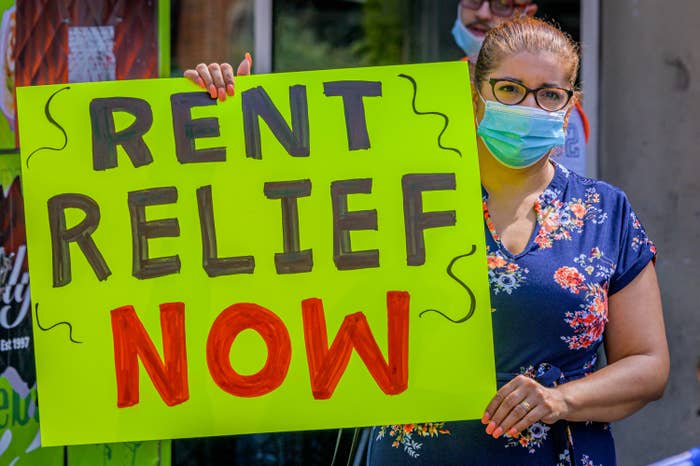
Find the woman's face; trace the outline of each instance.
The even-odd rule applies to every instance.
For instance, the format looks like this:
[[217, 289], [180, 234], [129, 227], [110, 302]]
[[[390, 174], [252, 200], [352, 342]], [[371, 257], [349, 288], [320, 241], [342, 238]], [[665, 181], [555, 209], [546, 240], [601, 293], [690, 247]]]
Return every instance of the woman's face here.
[[[535, 54], [528, 52], [520, 52], [520, 53], [504, 58], [497, 67], [488, 74], [485, 81], [480, 84], [479, 91], [484, 100], [495, 100], [488, 79], [492, 78], [499, 79], [506, 79], [519, 82], [531, 89], [543, 87], [554, 87], [570, 89], [571, 85], [566, 74], [566, 69], [556, 55], [546, 52]], [[481, 99], [475, 96], [475, 113], [479, 121], [483, 118], [484, 104]], [[520, 105], [538, 107], [533, 93], [529, 93]], [[571, 108], [571, 101], [566, 108]]]

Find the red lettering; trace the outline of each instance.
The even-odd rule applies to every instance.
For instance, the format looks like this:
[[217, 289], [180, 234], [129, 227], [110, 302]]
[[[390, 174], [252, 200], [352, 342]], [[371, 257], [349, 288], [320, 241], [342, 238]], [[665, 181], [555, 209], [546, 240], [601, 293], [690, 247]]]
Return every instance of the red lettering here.
[[348, 364], [353, 346], [382, 391], [388, 395], [398, 394], [406, 390], [408, 385], [408, 345], [409, 307], [410, 295], [406, 292], [392, 291], [387, 293], [388, 345], [388, 365], [371, 332], [365, 315], [361, 312], [346, 316], [332, 344], [329, 349], [323, 304], [320, 299], [313, 298], [302, 301], [302, 309], [307, 357], [310, 374], [312, 392], [315, 399], [327, 399], [331, 397]]
[[[269, 393], [281, 385], [286, 376], [291, 359], [291, 342], [286, 326], [273, 312], [256, 304], [248, 303], [239, 303], [226, 308], [217, 318], [213, 324], [207, 340], [207, 362], [211, 376], [218, 386], [232, 395], [243, 397], [256, 397]], [[251, 375], [241, 375], [233, 369], [229, 355], [231, 347], [237, 335], [245, 329], [251, 329], [257, 332], [267, 345], [268, 354], [264, 367], [258, 372]]]
[[173, 406], [184, 402], [189, 399], [183, 303], [167, 303], [160, 305], [160, 317], [163, 347], [164, 363], [160, 359], [158, 352], [132, 306], [125, 306], [111, 311], [111, 321], [113, 334], [117, 388], [117, 406], [123, 408], [139, 403], [139, 373], [138, 358], [140, 358], [152, 382], [166, 405]]

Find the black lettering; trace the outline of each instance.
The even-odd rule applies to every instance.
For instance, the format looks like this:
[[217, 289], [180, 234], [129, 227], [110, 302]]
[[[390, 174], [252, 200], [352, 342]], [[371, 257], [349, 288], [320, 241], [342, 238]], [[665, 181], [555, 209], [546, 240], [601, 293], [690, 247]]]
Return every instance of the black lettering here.
[[362, 193], [367, 194], [371, 193], [372, 178], [336, 181], [331, 184], [331, 194], [333, 211], [334, 231], [333, 236], [334, 262], [339, 270], [379, 267], [379, 250], [352, 251], [350, 235], [350, 230], [377, 230], [377, 213], [375, 209], [369, 210], [348, 212], [347, 194]]
[[203, 266], [208, 276], [211, 277], [243, 273], [249, 274], [254, 272], [255, 264], [254, 256], [245, 256], [218, 258], [217, 247], [216, 232], [213, 214], [213, 207], [211, 186], [207, 185], [197, 189], [197, 198], [199, 213], [202, 242], [202, 254]]
[[456, 222], [456, 214], [455, 210], [435, 212], [423, 212], [422, 192], [436, 190], [456, 190], [456, 183], [454, 174], [449, 174], [412, 174], [404, 175], [402, 179], [407, 257], [407, 264], [413, 266], [423, 265], [425, 261], [425, 244], [423, 231], [426, 229], [447, 226], [454, 226]]
[[218, 137], [220, 133], [218, 119], [212, 117], [193, 120], [191, 114], [192, 107], [216, 105], [217, 100], [211, 99], [207, 92], [188, 92], [171, 95], [171, 102], [175, 145], [177, 158], [180, 163], [221, 162], [226, 160], [226, 149], [222, 147], [202, 149], [195, 149], [195, 140], [199, 138]]
[[247, 158], [261, 159], [262, 155], [259, 117], [265, 121], [276, 138], [290, 155], [300, 157], [308, 157], [310, 152], [309, 137], [309, 127], [308, 106], [306, 94], [306, 87], [302, 85], [290, 86], [289, 97], [292, 127], [290, 128], [282, 115], [276, 107], [263, 87], [252, 88], [242, 93], [242, 107], [244, 122], [244, 132]]
[[377, 97], [382, 95], [382, 91], [381, 82], [363, 81], [337, 81], [324, 83], [324, 94], [327, 96], [341, 96], [343, 101], [348, 143], [349, 150], [370, 149], [370, 142], [367, 128], [365, 111], [363, 97]]
[[146, 221], [145, 210], [146, 206], [176, 203], [178, 196], [177, 189], [173, 187], [162, 187], [130, 192], [128, 194], [128, 206], [131, 220], [132, 240], [132, 273], [136, 278], [143, 279], [152, 278], [180, 272], [180, 265], [179, 255], [156, 258], [150, 258], [148, 251], [148, 239], [163, 237], [176, 237], [180, 235], [179, 222], [174, 218]]
[[311, 183], [309, 179], [303, 180], [283, 182], [268, 182], [264, 184], [264, 193], [268, 199], [281, 199], [283, 238], [283, 253], [276, 253], [274, 258], [277, 274], [310, 272], [313, 266], [312, 249], [300, 250], [299, 219], [297, 198], [309, 196], [311, 192]]
[[[90, 197], [79, 194], [61, 194], [48, 199], [48, 204], [49, 223], [51, 232], [52, 252], [53, 286], [58, 287], [64, 286], [72, 281], [69, 243], [76, 242], [100, 281], [105, 280], [111, 273], [103, 257], [91, 236], [98, 226], [100, 219], [100, 212], [98, 204]], [[82, 210], [85, 214], [85, 218], [77, 225], [68, 229], [66, 225], [65, 209], [74, 208]]]
[[[148, 102], [142, 99], [126, 97], [113, 97], [111, 98], [97, 98], [92, 100], [90, 104], [90, 113], [92, 129], [93, 163], [93, 170], [105, 170], [117, 167], [117, 146], [121, 145], [136, 168], [152, 163], [153, 159], [149, 149], [143, 138], [144, 134], [151, 128], [153, 121], [153, 116], [151, 108]], [[114, 113], [119, 111], [129, 113], [135, 117], [134, 122], [128, 127], [118, 132], [115, 130]]]

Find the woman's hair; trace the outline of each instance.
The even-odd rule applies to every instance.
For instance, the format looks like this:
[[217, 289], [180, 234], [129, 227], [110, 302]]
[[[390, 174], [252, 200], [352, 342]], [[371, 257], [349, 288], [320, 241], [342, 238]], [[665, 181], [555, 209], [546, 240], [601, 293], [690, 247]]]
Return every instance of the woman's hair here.
[[478, 85], [485, 81], [488, 73], [497, 67], [504, 58], [523, 52], [537, 54], [543, 51], [554, 54], [566, 68], [566, 76], [572, 86], [575, 82], [579, 65], [579, 50], [577, 45], [569, 36], [554, 25], [538, 19], [528, 17], [505, 22], [489, 31], [486, 35], [475, 66], [475, 84]]

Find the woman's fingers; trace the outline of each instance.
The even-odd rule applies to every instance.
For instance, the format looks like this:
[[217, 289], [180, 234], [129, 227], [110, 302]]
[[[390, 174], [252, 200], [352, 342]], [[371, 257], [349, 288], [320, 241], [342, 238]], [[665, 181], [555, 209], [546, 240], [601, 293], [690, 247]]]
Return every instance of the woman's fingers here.
[[485, 410], [484, 416], [482, 419], [482, 423], [486, 424], [491, 421], [498, 408], [505, 398], [514, 390], [518, 388], [521, 384], [520, 375], [511, 380], [498, 390]]
[[197, 71], [193, 69], [189, 69], [184, 72], [184, 76], [189, 79], [200, 87], [205, 88], [205, 86], [204, 82]]
[[482, 424], [487, 424], [486, 433], [497, 439], [504, 434], [514, 437], [535, 422], [540, 421], [547, 423], [552, 423], [564, 418], [567, 411], [567, 404], [560, 391], [555, 388], [546, 388], [536, 381], [527, 377], [519, 375], [505, 385], [498, 391], [489, 404], [482, 419]]
[[[200, 63], [193, 69], [189, 69], [184, 72], [184, 76], [192, 81], [207, 91], [212, 98], [217, 98], [222, 101], [226, 100], [226, 96], [233, 96], [235, 92], [234, 74], [232, 66], [228, 63], [212, 63], [208, 65], [204, 63]], [[251, 74], [252, 64], [252, 58], [250, 54], [246, 53], [244, 58], [239, 65], [236, 74], [242, 76]]]
[[246, 53], [244, 59], [240, 63], [237, 70], [236, 74], [239, 76], [250, 75], [252, 68], [252, 58], [250, 53]]
[[505, 434], [514, 436], [533, 423], [551, 416], [555, 412], [559, 412], [553, 407], [558, 406], [551, 390], [544, 387], [536, 381], [524, 376], [517, 376], [498, 391], [487, 408], [481, 423], [487, 424], [486, 433], [496, 438]]
[[528, 398], [528, 391], [524, 387], [520, 387], [507, 394], [502, 400], [492, 416], [489, 424], [486, 429], [486, 433], [497, 438], [507, 431], [504, 421], [509, 420], [508, 428], [527, 414], [530, 409], [530, 405], [523, 403]]
[[209, 86], [212, 84], [212, 80], [211, 75], [206, 64], [200, 63], [193, 69], [189, 69], [184, 72], [184, 76], [192, 81], [200, 87], [206, 90], [209, 90]]
[[[222, 65], [215, 63], [211, 63], [208, 67], [210, 73], [213, 81], [213, 85], [215, 89], [215, 93], [212, 98], [218, 97], [219, 100], [224, 101], [226, 97], [226, 85], [224, 81], [224, 77], [222, 71]], [[212, 94], [210, 89], [210, 95]]]
[[195, 68], [196, 72], [203, 83], [199, 85], [207, 90], [212, 98], [216, 98], [216, 89], [214, 85], [212, 77], [210, 73], [209, 68], [206, 64], [200, 62]]
[[494, 434], [494, 438], [498, 438], [501, 434], [506, 434], [510, 436], [515, 436], [519, 432], [528, 427], [533, 423], [540, 420], [548, 411], [547, 407], [542, 403], [538, 402], [531, 402], [526, 399], [514, 407], [506, 417], [499, 425], [500, 431], [498, 436]]
[[508, 436], [515, 437], [519, 435], [519, 433], [526, 429], [536, 422], [540, 421], [543, 416], [547, 414], [547, 408], [541, 405], [538, 405], [533, 408], [523, 417], [512, 425], [504, 425], [503, 429]]
[[231, 65], [227, 63], [221, 63], [221, 70], [225, 87], [225, 91], [228, 96], [232, 96], [235, 94], [234, 77], [233, 69]]

